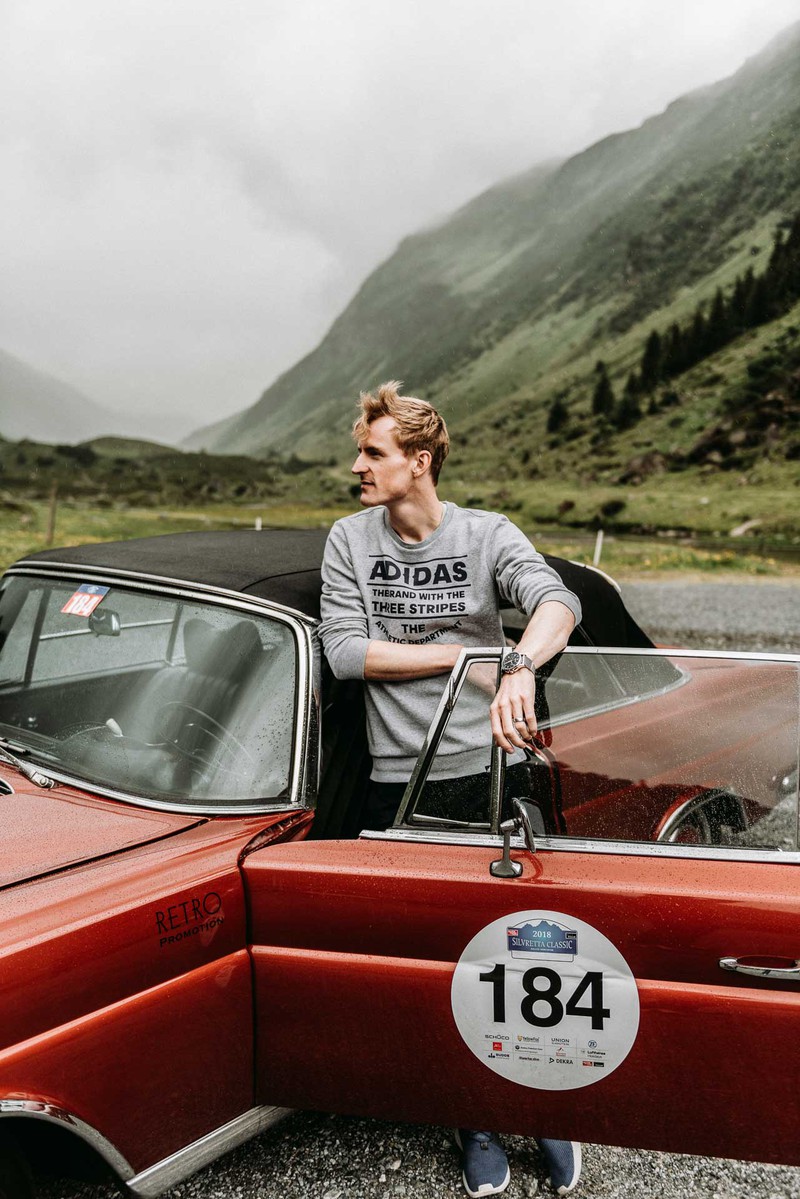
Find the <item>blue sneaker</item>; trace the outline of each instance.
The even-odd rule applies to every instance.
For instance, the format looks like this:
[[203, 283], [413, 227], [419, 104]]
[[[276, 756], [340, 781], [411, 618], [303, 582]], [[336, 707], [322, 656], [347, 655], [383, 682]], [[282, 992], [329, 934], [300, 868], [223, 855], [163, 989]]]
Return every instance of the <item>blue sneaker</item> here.
[[456, 1143], [462, 1152], [462, 1179], [465, 1190], [472, 1199], [478, 1199], [482, 1196], [500, 1194], [508, 1187], [510, 1180], [510, 1171], [504, 1149], [495, 1135], [491, 1132], [460, 1129], [455, 1134]]
[[553, 1189], [560, 1195], [566, 1195], [576, 1187], [580, 1179], [582, 1160], [580, 1143], [554, 1139], [538, 1139], [537, 1143], [544, 1157]]

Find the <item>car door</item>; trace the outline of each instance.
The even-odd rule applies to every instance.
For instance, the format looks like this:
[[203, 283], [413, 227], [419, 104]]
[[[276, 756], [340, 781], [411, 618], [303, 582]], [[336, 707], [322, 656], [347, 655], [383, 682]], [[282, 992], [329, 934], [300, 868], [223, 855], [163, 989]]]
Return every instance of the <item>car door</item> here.
[[[603, 656], [604, 687], [559, 686], [558, 668], [542, 689], [557, 709], [540, 713], [546, 744], [530, 765], [529, 813], [540, 830], [532, 850], [512, 834], [509, 859], [522, 865], [519, 876], [505, 877], [499, 821], [505, 814], [497, 752], [485, 820], [463, 827], [426, 808], [425, 776], [454, 716], [491, 652], [466, 651], [449, 682], [408, 790], [403, 822], [385, 832], [366, 832], [356, 841], [295, 843], [268, 848], [246, 859], [254, 963], [258, 1088], [260, 1102], [520, 1133], [788, 1163], [800, 1163], [796, 1080], [800, 1064], [797, 810], [798, 658], [642, 653], [637, 663]], [[548, 803], [561, 817], [558, 832], [548, 825]], [[570, 834], [570, 810], [580, 810], [579, 834]], [[751, 706], [743, 719], [741, 695]]]

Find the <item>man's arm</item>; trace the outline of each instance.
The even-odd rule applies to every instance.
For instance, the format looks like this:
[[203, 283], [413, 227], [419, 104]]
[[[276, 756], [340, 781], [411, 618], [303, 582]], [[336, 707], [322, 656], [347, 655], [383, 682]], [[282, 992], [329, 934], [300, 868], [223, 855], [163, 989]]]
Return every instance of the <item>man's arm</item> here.
[[385, 681], [400, 681], [424, 678], [451, 672], [462, 648], [459, 644], [449, 643], [423, 646], [385, 642], [373, 639], [368, 642], [364, 668], [364, 679]]
[[428, 677], [451, 672], [462, 646], [453, 643], [419, 646], [386, 642], [368, 637], [368, 622], [363, 598], [355, 580], [349, 545], [342, 528], [335, 524], [327, 542], [322, 568], [321, 624], [319, 631], [325, 654], [336, 678], [360, 678], [383, 681], [400, 681]]
[[[517, 649], [531, 658], [538, 668], [566, 646], [570, 633], [581, 617], [580, 602], [554, 570], [550, 568], [521, 531], [505, 518], [498, 522], [492, 542], [495, 557], [494, 568], [499, 590], [519, 611], [533, 613]], [[524, 668], [504, 677], [491, 708], [492, 729], [495, 742], [508, 752], [528, 744], [536, 730], [534, 711], [535, 681], [530, 671]]]
[[[495, 743], [508, 752], [529, 745], [537, 726], [534, 713], [535, 681], [533, 674], [523, 666], [514, 673], [503, 677], [490, 709], [491, 725]], [[537, 668], [565, 648], [576, 622], [573, 611], [558, 600], [545, 600], [538, 607], [531, 618], [516, 649], [530, 657]]]

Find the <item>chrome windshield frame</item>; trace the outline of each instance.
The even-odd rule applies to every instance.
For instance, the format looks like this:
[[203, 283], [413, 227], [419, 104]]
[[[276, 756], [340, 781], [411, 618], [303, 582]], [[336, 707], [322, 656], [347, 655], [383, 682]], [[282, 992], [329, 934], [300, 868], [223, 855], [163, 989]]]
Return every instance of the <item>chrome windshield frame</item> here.
[[[209, 801], [189, 803], [155, 798], [119, 789], [53, 768], [49, 762], [41, 765], [58, 782], [144, 808], [196, 815], [236, 816], [284, 811], [290, 808], [314, 808], [317, 790], [318, 746], [312, 742], [319, 731], [318, 711], [312, 720], [312, 711], [318, 703], [313, 673], [313, 640], [316, 623], [312, 618], [280, 604], [236, 591], [138, 572], [54, 562], [15, 564], [5, 572], [4, 577], [30, 577], [95, 583], [101, 582], [178, 599], [188, 599], [271, 618], [288, 627], [294, 637], [297, 667], [290, 785], [287, 796], [222, 804]], [[36, 758], [35, 749], [30, 756]]]

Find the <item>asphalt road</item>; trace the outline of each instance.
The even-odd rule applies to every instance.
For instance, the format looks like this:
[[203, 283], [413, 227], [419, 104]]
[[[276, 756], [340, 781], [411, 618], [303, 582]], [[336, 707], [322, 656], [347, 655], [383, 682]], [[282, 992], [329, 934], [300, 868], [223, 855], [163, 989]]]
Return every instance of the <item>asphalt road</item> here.
[[[168, 1192], [169, 1199], [439, 1199], [462, 1195], [458, 1157], [446, 1130], [300, 1112]], [[656, 640], [691, 647], [800, 652], [800, 585], [793, 583], [627, 583], [622, 590], [631, 611]], [[584, 1147], [584, 1173], [575, 1199], [791, 1199], [800, 1199], [800, 1169], [589, 1145]], [[538, 1191], [549, 1194], [534, 1141], [506, 1137], [513, 1174], [508, 1199], [527, 1199]], [[58, 1182], [45, 1190], [45, 1199], [109, 1199], [117, 1191], [99, 1187], [70, 1187]]]

